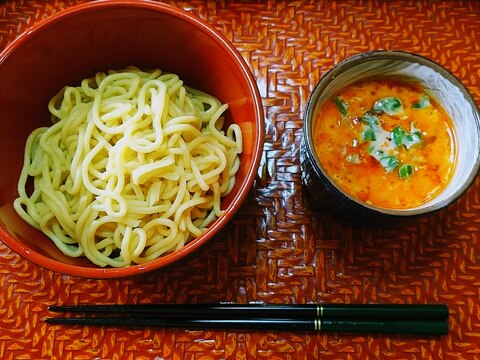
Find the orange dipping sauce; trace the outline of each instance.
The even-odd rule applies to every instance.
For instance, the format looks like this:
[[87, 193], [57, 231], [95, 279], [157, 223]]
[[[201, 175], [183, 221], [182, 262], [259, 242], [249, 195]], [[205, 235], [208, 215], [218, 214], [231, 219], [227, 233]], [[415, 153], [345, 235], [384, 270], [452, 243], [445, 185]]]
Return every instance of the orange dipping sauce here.
[[313, 128], [314, 146], [320, 161], [326, 172], [344, 191], [361, 201], [374, 206], [393, 209], [403, 209], [416, 207], [435, 197], [449, 182], [453, 173], [455, 156], [455, 141], [452, 121], [440, 105], [419, 86], [401, 81], [381, 79], [364, 81], [351, 85], [329, 100], [318, 111]]

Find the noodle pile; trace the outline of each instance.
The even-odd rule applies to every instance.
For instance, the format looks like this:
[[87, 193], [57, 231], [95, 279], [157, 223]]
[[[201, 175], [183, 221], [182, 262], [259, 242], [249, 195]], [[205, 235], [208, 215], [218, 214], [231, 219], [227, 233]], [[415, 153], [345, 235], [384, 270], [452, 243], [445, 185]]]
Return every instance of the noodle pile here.
[[[14, 202], [14, 208], [23, 219], [46, 234], [64, 254], [73, 257], [85, 256], [99, 266], [123, 267], [147, 262], [180, 248], [193, 238], [198, 237], [215, 218], [221, 215], [220, 200], [232, 190], [240, 163], [239, 156], [242, 150], [242, 134], [238, 125], [232, 124], [223, 132], [223, 114], [228, 107], [211, 96], [185, 86], [178, 76], [158, 70], [144, 71], [131, 67], [123, 70], [99, 73], [93, 78], [83, 80], [79, 87], [66, 87], [48, 103], [54, 125], [35, 129], [27, 139], [23, 166], [18, 185], [19, 196]], [[33, 178], [33, 192], [27, 194], [27, 187]]]

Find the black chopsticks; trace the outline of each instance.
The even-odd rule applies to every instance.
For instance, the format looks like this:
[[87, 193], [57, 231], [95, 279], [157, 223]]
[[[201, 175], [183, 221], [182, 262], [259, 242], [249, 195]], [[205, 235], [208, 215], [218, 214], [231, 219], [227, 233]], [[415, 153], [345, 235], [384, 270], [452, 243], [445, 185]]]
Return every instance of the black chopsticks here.
[[424, 304], [420, 305], [390, 304], [297, 304], [290, 305], [256, 304], [228, 304], [158, 304], [49, 306], [49, 311], [76, 314], [90, 314], [88, 316], [53, 317], [44, 319], [47, 323], [62, 324], [117, 326], [138, 326], [199, 329], [241, 329], [290, 331], [295, 330], [310, 331], [400, 334], [433, 335], [444, 335], [448, 333], [448, 306], [441, 304]]

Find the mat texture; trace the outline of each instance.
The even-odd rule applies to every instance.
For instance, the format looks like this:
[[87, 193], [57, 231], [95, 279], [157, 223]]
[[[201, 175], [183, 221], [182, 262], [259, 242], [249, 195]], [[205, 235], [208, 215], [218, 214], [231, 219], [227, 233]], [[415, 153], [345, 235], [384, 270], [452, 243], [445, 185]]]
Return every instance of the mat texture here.
[[[189, 1], [168, 3], [187, 10], [210, 22], [231, 40], [250, 65], [263, 98], [266, 127], [266, 143], [257, 181], [241, 211], [221, 234], [188, 258], [165, 269], [136, 278], [116, 281], [82, 279], [65, 276], [42, 269], [21, 258], [0, 242], [0, 359], [380, 359], [480, 359], [480, 192], [479, 181], [453, 206], [430, 217], [416, 220], [407, 225], [391, 227], [356, 226], [338, 219], [308, 203], [308, 194], [300, 182], [299, 145], [302, 134], [302, 118], [308, 96], [321, 75], [345, 57], [369, 50], [398, 49], [415, 52], [433, 59], [449, 69], [464, 82], [479, 103], [480, 99], [480, 2], [476, 1]], [[43, 323], [47, 305], [85, 303], [188, 303], [217, 301], [289, 303], [339, 302], [352, 303], [447, 303], [450, 310], [450, 331], [448, 336], [435, 338], [402, 336], [328, 334], [252, 331], [195, 331], [155, 329], [128, 329], [54, 326]], [[7, 1], [0, 2], [0, 50], [35, 22], [83, 1]]]

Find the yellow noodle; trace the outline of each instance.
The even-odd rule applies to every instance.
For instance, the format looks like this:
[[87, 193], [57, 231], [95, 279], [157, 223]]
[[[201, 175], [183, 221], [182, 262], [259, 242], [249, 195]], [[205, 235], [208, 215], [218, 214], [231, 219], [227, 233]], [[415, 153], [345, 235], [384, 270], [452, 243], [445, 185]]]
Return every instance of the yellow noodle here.
[[[199, 236], [214, 219], [222, 214], [221, 197], [231, 192], [239, 166], [243, 138], [240, 127], [234, 124], [224, 128], [224, 113], [229, 106], [206, 94], [188, 87], [174, 74], [163, 73], [159, 70], [145, 71], [132, 67], [122, 70], [96, 74], [94, 78], [84, 79], [78, 87], [66, 87], [53, 97], [48, 105], [53, 123], [51, 127], [35, 129], [26, 142], [23, 168], [18, 183], [18, 198], [13, 202], [17, 213], [28, 223], [44, 232], [64, 254], [72, 257], [85, 256], [97, 265], [119, 267], [147, 262], [180, 248], [193, 238]], [[33, 191], [27, 192], [32, 181]]]

